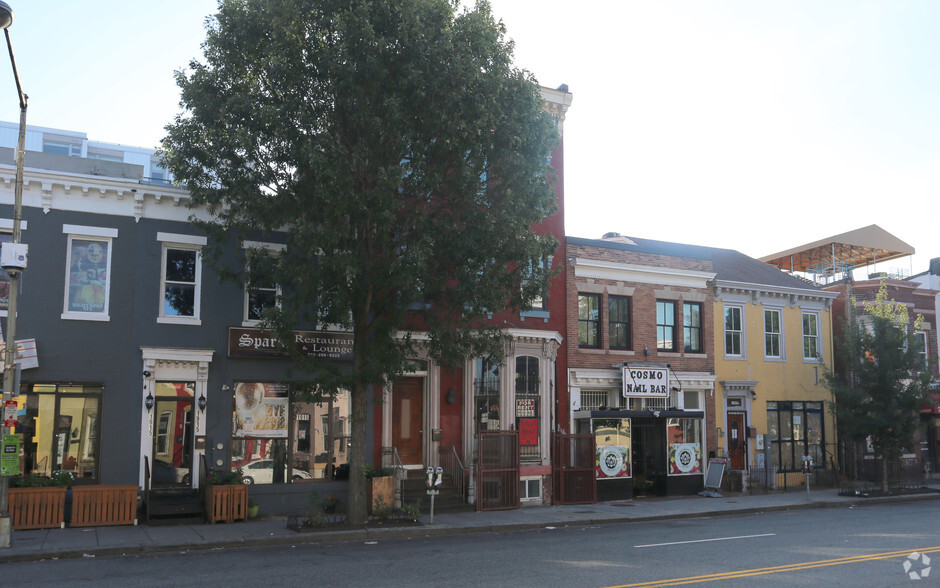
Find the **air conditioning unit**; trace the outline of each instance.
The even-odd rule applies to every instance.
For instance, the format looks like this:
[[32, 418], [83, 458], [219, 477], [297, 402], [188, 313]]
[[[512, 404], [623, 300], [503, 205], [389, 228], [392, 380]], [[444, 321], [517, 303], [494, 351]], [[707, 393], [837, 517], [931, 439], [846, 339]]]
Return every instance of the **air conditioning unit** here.
[[23, 243], [17, 243], [5, 242], [0, 249], [0, 268], [12, 274], [21, 272], [27, 268], [28, 245]]

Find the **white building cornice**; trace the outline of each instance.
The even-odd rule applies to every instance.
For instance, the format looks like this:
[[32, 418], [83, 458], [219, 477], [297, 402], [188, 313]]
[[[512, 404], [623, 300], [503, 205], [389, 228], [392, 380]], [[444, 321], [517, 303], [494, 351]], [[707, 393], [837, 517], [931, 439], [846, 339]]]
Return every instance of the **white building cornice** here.
[[710, 280], [714, 279], [716, 274], [711, 272], [652, 266], [645, 266], [580, 258], [576, 258], [574, 262], [575, 278], [599, 279], [615, 281], [654, 284], [693, 288], [705, 288]]

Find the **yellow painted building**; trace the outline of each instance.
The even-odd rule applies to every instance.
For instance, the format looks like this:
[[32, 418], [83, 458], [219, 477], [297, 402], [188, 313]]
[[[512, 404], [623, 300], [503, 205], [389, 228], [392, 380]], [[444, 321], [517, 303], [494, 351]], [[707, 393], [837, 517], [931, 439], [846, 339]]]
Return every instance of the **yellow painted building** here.
[[783, 483], [783, 472], [799, 472], [805, 455], [811, 457], [816, 468], [832, 468], [837, 462], [835, 422], [829, 406], [833, 397], [824, 384], [824, 367], [831, 367], [833, 358], [832, 323], [832, 301], [838, 296], [732, 250], [713, 250], [715, 277], [714, 347], [716, 384], [713, 398], [717, 432], [716, 456], [729, 458], [729, 469], [747, 473], [751, 483], [775, 487]]

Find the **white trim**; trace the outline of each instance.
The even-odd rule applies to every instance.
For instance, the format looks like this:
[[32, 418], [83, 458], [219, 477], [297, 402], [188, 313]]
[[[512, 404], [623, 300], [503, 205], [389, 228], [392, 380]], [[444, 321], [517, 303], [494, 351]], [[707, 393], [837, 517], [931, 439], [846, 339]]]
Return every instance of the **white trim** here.
[[80, 236], [87, 236], [111, 238], [118, 238], [118, 229], [67, 224], [63, 224], [62, 231], [65, 234]]
[[157, 241], [168, 243], [174, 243], [191, 245], [202, 246], [207, 245], [207, 237], [203, 236], [180, 234], [173, 233], [157, 232]]
[[[202, 256], [200, 247], [186, 244], [179, 245], [177, 241], [163, 242], [161, 252], [159, 305], [157, 317], [157, 323], [199, 325], [201, 316]], [[196, 259], [194, 281], [194, 307], [192, 316], [168, 315], [164, 313], [166, 304], [166, 275], [167, 253], [169, 249], [195, 252]], [[162, 235], [168, 235], [165, 233], [158, 233], [158, 237]]]
[[260, 249], [270, 251], [283, 251], [287, 249], [285, 244], [256, 241], [242, 241], [241, 246], [244, 249]]
[[[0, 218], [0, 231], [12, 231], [13, 227], [13, 220], [6, 218]], [[27, 220], [20, 220], [20, 229], [23, 231], [27, 230]]]
[[576, 258], [574, 268], [576, 277], [649, 284], [657, 284], [695, 288], [705, 288], [710, 280], [715, 279], [716, 273], [690, 270], [644, 266], [620, 263], [598, 261], [589, 259]]

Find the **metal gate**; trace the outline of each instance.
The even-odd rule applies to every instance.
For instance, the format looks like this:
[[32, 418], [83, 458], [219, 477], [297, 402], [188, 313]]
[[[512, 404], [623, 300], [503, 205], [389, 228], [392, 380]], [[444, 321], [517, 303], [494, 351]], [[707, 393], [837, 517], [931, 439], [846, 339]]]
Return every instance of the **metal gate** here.
[[477, 478], [476, 483], [476, 506], [478, 511], [517, 509], [520, 505], [520, 443], [518, 431], [481, 431], [479, 436]]
[[572, 504], [591, 504], [596, 502], [596, 472], [595, 465], [596, 457], [595, 436], [591, 434], [566, 434], [556, 433], [552, 435], [553, 441], [553, 487], [554, 503], [559, 505]]

